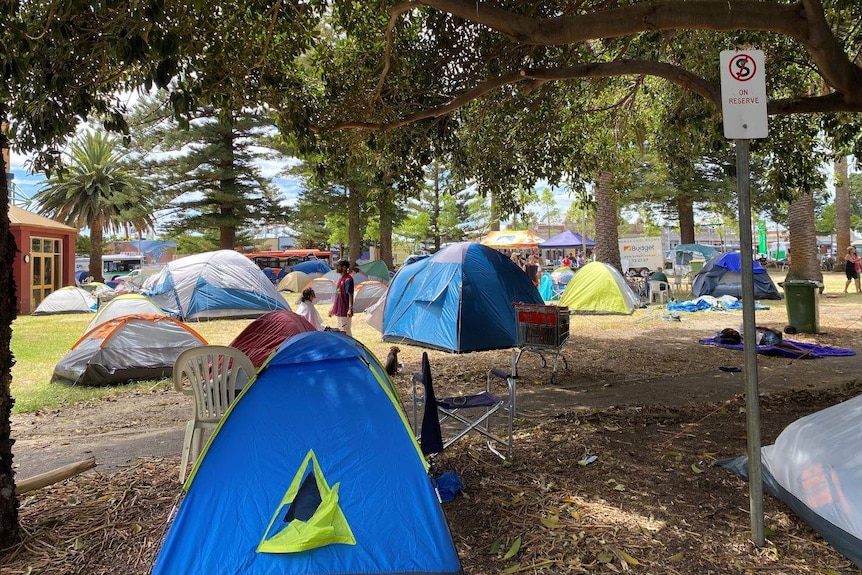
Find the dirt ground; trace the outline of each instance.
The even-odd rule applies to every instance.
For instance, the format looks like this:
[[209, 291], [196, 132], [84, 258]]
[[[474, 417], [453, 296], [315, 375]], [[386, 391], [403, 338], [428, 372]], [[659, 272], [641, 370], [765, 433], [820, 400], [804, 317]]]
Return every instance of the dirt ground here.
[[[743, 367], [743, 353], [697, 343], [725, 327], [740, 328], [741, 312], [673, 314], [653, 306], [628, 317], [574, 317], [569, 341], [561, 348], [569, 369], [559, 368], [554, 384], [536, 354], [526, 354], [519, 366], [515, 461], [506, 466], [477, 440], [462, 440], [435, 460], [436, 471], [456, 471], [465, 483], [462, 495], [444, 506], [465, 573], [607, 573], [625, 571], [648, 573], [861, 573], [779, 502], [766, 497], [767, 545], [758, 549], [749, 542], [748, 491], [745, 483], [712, 464], [719, 459], [746, 453], [744, 376], [718, 367]], [[189, 399], [159, 386], [151, 391], [52, 411], [18, 415], [12, 419], [19, 478], [92, 454], [97, 458], [98, 468], [57, 485], [21, 497], [22, 542], [0, 553], [0, 572], [7, 574], [52, 574], [147, 573], [163, 536], [166, 520], [181, 493], [176, 478], [182, 427], [190, 411]], [[859, 394], [861, 357], [796, 360], [758, 356], [763, 444], [769, 444], [792, 420]], [[430, 352], [438, 396], [483, 387], [487, 370], [511, 365], [509, 350], [459, 355]], [[784, 336], [796, 340], [862, 350], [862, 296], [823, 297], [820, 302], [821, 334]], [[418, 369], [423, 349], [401, 345], [402, 372], [394, 379], [410, 412], [410, 374]], [[787, 321], [783, 302], [767, 302], [772, 309], [757, 312], [757, 324], [781, 329]], [[361, 333], [357, 335], [382, 359], [389, 346]], [[587, 454], [598, 457], [592, 464], [578, 465]]]

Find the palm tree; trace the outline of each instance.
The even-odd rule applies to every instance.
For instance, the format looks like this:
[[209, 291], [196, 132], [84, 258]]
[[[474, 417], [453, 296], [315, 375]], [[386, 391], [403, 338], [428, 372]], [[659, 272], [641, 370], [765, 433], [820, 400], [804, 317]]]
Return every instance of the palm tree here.
[[815, 201], [813, 192], [808, 191], [802, 193], [790, 203], [787, 214], [788, 228], [790, 236], [790, 255], [791, 267], [785, 279], [804, 279], [823, 283], [823, 276], [819, 260], [817, 256], [817, 241], [815, 223]]
[[[835, 254], [843, 255], [851, 242], [851, 214], [850, 189], [847, 158], [843, 155], [839, 155], [834, 162], [835, 183], [835, 214], [836, 248]], [[844, 263], [843, 259], [839, 258], [839, 271], [843, 270]]]
[[120, 149], [117, 141], [102, 133], [87, 132], [71, 144], [65, 169], [49, 179], [46, 186], [33, 197], [41, 205], [39, 212], [74, 227], [90, 229], [90, 274], [96, 281], [102, 281], [103, 233], [116, 232], [128, 224], [140, 232], [152, 229], [154, 206], [148, 184], [136, 176], [124, 153]]
[[618, 196], [614, 188], [614, 175], [609, 171], [605, 170], [599, 174], [594, 191], [596, 205], [595, 228], [595, 251], [597, 260], [611, 265], [621, 271], [622, 269], [619, 247], [618, 220], [619, 213]]

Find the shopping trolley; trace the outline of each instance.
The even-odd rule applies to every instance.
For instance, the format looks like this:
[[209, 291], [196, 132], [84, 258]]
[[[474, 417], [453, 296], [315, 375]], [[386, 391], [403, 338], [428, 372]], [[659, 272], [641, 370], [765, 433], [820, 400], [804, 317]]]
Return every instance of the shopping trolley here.
[[543, 352], [547, 351], [553, 353], [554, 361], [551, 383], [555, 385], [558, 362], [562, 360], [563, 368], [567, 370], [568, 366], [566, 358], [562, 354], [561, 349], [569, 337], [569, 315], [568, 308], [564, 306], [545, 305], [514, 303], [516, 317], [519, 349], [513, 363], [513, 371], [517, 371], [517, 364], [525, 351], [538, 353], [541, 359], [542, 367], [546, 367], [548, 363]]

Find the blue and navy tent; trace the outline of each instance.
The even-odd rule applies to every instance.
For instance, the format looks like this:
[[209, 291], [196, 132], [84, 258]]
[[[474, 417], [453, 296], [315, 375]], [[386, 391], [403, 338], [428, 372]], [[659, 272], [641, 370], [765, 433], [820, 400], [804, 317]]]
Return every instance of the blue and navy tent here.
[[430, 257], [404, 267], [392, 279], [385, 304], [383, 319], [383, 337], [384, 341], [401, 342], [458, 353], [516, 347], [518, 343], [517, 323], [513, 303], [544, 304], [542, 298], [525, 273], [507, 257], [490, 247], [474, 242], [462, 242], [448, 246]]
[[[729, 295], [742, 300], [741, 273], [742, 269], [741, 256], [740, 252], [724, 253], [719, 253], [714, 254], [710, 259], [695, 276], [692, 283], [692, 294], [696, 297], [707, 295], [718, 297]], [[766, 270], [757, 261], [753, 261], [754, 299], [783, 299]]]
[[271, 311], [290, 309], [289, 305], [268, 278], [249, 258], [231, 250], [218, 250], [184, 257], [170, 262], [157, 274], [148, 278], [143, 287], [143, 293], [168, 313], [185, 321], [221, 318], [254, 318]]
[[365, 347], [346, 335], [332, 332], [308, 332], [293, 336], [277, 351], [234, 402], [207, 445], [185, 485], [186, 493], [156, 560], [152, 575], [204, 573], [235, 574], [405, 574], [461, 574], [461, 568], [445, 518], [427, 473], [427, 467], [400, 406], [396, 392], [378, 360]]

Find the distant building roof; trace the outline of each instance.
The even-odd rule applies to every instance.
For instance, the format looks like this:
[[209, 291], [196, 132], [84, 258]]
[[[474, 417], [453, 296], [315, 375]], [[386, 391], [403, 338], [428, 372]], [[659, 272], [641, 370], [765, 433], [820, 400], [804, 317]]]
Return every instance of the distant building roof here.
[[78, 229], [61, 223], [51, 219], [22, 209], [13, 205], [9, 205], [9, 209], [8, 213], [11, 225], [22, 225], [60, 231], [71, 231], [77, 233]]

